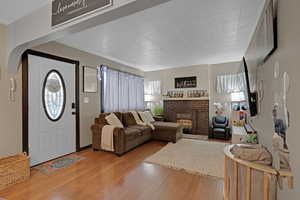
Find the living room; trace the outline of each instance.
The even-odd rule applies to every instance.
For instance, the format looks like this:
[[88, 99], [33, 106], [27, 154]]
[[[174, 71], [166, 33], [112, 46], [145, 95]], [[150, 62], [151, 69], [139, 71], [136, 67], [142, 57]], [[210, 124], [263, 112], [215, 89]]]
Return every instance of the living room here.
[[[114, 4], [100, 10], [102, 17], [90, 14], [85, 22], [84, 18], [77, 20], [55, 25], [47, 23], [34, 33], [24, 26], [31, 21], [41, 23], [46, 10], [49, 15], [50, 2], [28, 15], [0, 26], [0, 45], [6, 47], [0, 52], [1, 62], [1, 90], [5, 95], [1, 98], [1, 136], [0, 155], [5, 160], [6, 156], [21, 155], [25, 164], [9, 175], [7, 169], [12, 167], [0, 163], [2, 175], [11, 177], [0, 183], [0, 198], [13, 199], [167, 199], [281, 199], [289, 197], [296, 200], [298, 174], [295, 169], [299, 166], [295, 154], [298, 148], [296, 141], [298, 136], [288, 132], [295, 132], [298, 113], [296, 90], [294, 86], [297, 81], [293, 74], [297, 74], [294, 50], [299, 49], [297, 36], [287, 30], [298, 30], [288, 22], [296, 22], [298, 2], [267, 1], [262, 0], [221, 2], [215, 1], [162, 1], [124, 5], [115, 0]], [[272, 14], [278, 21], [270, 23], [275, 27], [269, 29], [268, 23], [262, 32], [268, 35], [277, 34], [269, 44], [260, 34], [261, 19], [268, 19], [270, 2], [275, 8]], [[235, 144], [247, 143], [256, 150], [251, 162], [240, 159], [241, 151]], [[252, 59], [268, 54], [258, 66]], [[260, 48], [262, 44], [268, 46], [266, 51]], [[283, 146], [282, 150], [275, 145], [274, 141]], [[24, 172], [21, 178], [17, 176], [23, 168]], [[17, 48], [10, 51], [16, 44]], [[295, 111], [287, 110], [293, 107]], [[119, 12], [112, 11], [119, 8]]]

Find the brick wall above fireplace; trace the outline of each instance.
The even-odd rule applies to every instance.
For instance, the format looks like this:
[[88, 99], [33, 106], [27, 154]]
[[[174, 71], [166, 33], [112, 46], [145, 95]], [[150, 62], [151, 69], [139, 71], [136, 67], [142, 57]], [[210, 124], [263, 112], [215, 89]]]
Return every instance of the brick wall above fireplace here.
[[164, 100], [164, 112], [166, 120], [172, 122], [182, 123], [185, 129], [184, 128], [185, 133], [188, 133], [198, 135], [208, 135], [209, 131], [209, 101], [207, 100], [173, 100], [169, 99], [171, 100]]

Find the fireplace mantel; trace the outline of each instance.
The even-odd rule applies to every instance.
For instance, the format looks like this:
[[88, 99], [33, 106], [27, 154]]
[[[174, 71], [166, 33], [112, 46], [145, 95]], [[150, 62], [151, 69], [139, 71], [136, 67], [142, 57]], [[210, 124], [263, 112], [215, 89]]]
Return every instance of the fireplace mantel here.
[[168, 121], [172, 122], [176, 122], [190, 120], [192, 123], [192, 134], [199, 135], [208, 135], [209, 131], [209, 102], [208, 98], [204, 99], [191, 98], [187, 99], [183, 98], [171, 98], [167, 100], [165, 98], [164, 103], [164, 111], [165, 119]]
[[167, 101], [206, 101], [210, 99], [207, 97], [201, 97], [199, 98], [165, 98], [162, 100]]

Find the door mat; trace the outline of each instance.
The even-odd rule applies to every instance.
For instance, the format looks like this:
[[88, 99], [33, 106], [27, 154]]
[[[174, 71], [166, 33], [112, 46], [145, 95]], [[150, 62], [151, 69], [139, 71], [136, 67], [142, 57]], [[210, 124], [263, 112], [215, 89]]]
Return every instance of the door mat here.
[[40, 172], [44, 174], [51, 174], [58, 171], [59, 170], [70, 166], [75, 164], [76, 163], [86, 158], [76, 155], [69, 155], [46, 163], [45, 163], [35, 167], [34, 169], [36, 169]]

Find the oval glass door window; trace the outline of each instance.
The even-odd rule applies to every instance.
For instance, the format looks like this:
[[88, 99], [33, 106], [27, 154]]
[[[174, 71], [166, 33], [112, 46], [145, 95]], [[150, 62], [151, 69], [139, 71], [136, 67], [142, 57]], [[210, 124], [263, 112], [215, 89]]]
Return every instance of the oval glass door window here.
[[43, 103], [45, 112], [48, 118], [52, 121], [58, 121], [62, 116], [64, 112], [66, 100], [66, 95], [65, 84], [63, 78], [60, 73], [56, 70], [51, 70], [46, 76], [44, 81], [43, 88]]

